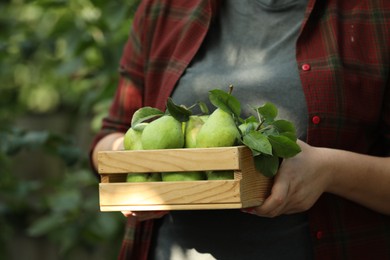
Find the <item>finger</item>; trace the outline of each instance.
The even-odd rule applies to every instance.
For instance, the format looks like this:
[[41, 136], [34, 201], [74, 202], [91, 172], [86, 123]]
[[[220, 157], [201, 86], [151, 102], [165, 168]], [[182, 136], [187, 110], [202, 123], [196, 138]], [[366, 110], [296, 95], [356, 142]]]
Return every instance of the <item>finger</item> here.
[[122, 214], [126, 217], [136, 217], [137, 219], [137, 220], [141, 221], [149, 219], [160, 218], [168, 213], [168, 211], [122, 211]]
[[129, 217], [133, 215], [133, 212], [131, 211], [121, 211], [121, 212], [125, 217]]
[[287, 202], [288, 195], [290, 190], [290, 186], [288, 181], [280, 177], [275, 179], [275, 182], [273, 186], [271, 191], [271, 195], [265, 200], [263, 204], [258, 207], [255, 207], [255, 213], [260, 216], [270, 217], [274, 217], [283, 213], [283, 209], [285, 206]]
[[250, 207], [248, 208], [243, 208], [239, 209], [241, 210], [241, 212], [252, 214], [255, 214], [256, 215], [255, 207]]

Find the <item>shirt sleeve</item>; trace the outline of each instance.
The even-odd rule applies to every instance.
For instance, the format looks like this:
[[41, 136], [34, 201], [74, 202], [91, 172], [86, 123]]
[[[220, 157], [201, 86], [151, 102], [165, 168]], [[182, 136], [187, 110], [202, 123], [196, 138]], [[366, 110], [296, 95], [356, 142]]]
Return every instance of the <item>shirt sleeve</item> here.
[[96, 173], [96, 169], [92, 163], [92, 152], [97, 143], [104, 137], [111, 133], [120, 132], [126, 132], [131, 123], [132, 116], [136, 110], [143, 106], [144, 73], [143, 75], [143, 58], [141, 44], [141, 38], [142, 26], [144, 18], [145, 8], [145, 4], [140, 3], [134, 18], [127, 42], [126, 41], [120, 61], [119, 75], [117, 87], [114, 97], [107, 116], [102, 121], [102, 125], [100, 130], [94, 137], [90, 146], [89, 155], [90, 164], [93, 171]]
[[387, 88], [385, 94], [384, 103], [383, 116], [382, 114], [383, 122], [383, 130], [386, 141], [386, 143], [385, 147], [387, 147], [387, 150], [385, 151], [388, 157], [389, 155], [390, 157], [390, 79], [389, 79], [387, 84]]

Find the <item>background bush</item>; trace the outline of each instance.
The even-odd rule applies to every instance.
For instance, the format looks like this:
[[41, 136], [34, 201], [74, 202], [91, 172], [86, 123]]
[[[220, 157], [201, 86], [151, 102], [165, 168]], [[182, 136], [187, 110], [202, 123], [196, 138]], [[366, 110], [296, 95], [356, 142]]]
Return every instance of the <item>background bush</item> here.
[[124, 218], [118, 213], [100, 213], [98, 207], [97, 180], [89, 169], [87, 153], [92, 136], [99, 129], [101, 119], [106, 113], [116, 86], [118, 62], [129, 31], [133, 15], [139, 0], [124, 1], [120, 0], [39, 0], [35, 1], [19, 0], [9, 0], [0, 2], [0, 190], [0, 259], [23, 259], [23, 253], [30, 259], [83, 259], [87, 256], [92, 256], [96, 259], [114, 259], [120, 246]]

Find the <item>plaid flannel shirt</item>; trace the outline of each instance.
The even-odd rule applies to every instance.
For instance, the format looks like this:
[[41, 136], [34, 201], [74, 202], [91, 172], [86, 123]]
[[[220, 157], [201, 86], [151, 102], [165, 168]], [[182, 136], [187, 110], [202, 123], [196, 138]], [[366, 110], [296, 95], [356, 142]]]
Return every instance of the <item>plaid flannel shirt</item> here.
[[[310, 145], [341, 149], [381, 156], [390, 155], [390, 31], [390, 0], [309, 0], [296, 49], [296, 56], [301, 80], [308, 107], [308, 132], [307, 141]], [[165, 103], [180, 77], [198, 50], [218, 9], [218, 0], [142, 0], [135, 16], [129, 39], [125, 46], [120, 65], [120, 79], [117, 91], [108, 115], [103, 121], [102, 130], [95, 136], [92, 149], [98, 140], [109, 133], [118, 131], [124, 132], [128, 129], [132, 114], [141, 106], [152, 106], [165, 110]], [[323, 194], [314, 206], [308, 211], [311, 235], [316, 259], [390, 259], [390, 217], [372, 211], [352, 202], [330, 194]], [[153, 221], [139, 222], [135, 219], [129, 217], [119, 259], [147, 259], [148, 250], [153, 227]]]

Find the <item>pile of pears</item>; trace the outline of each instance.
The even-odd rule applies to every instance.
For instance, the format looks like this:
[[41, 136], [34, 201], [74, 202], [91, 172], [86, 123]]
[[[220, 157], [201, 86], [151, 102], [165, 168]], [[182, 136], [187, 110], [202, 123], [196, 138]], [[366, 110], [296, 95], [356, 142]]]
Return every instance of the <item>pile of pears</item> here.
[[[232, 94], [233, 87], [229, 86], [228, 92], [217, 89], [209, 91], [209, 99], [216, 109], [210, 114], [206, 104], [200, 101], [188, 108], [183, 105], [177, 105], [169, 98], [164, 112], [156, 108], [150, 107], [143, 107], [137, 110], [132, 117], [131, 126], [124, 135], [124, 150], [150, 150], [161, 149], [194, 148], [226, 147], [240, 145], [247, 145], [252, 151], [258, 170], [267, 176], [275, 176], [281, 158], [291, 157], [300, 151], [299, 147], [296, 143], [295, 128], [290, 122], [283, 120], [274, 121], [276, 108], [273, 104], [268, 103], [264, 106], [254, 109], [259, 116], [258, 120], [252, 116], [246, 119], [241, 119], [241, 104]], [[126, 182], [171, 181], [217, 180], [234, 178], [234, 170], [225, 171], [160, 172], [148, 173], [128, 173]], [[275, 136], [280, 138], [275, 142], [287, 141], [287, 147], [290, 152], [286, 152], [282, 155], [273, 154], [272, 141]], [[199, 106], [202, 113], [193, 115], [192, 110], [195, 106]], [[279, 127], [272, 126], [276, 122]], [[279, 134], [282, 129], [284, 135]]]

